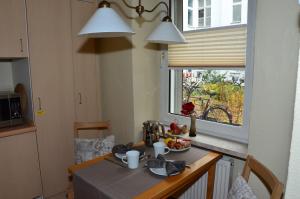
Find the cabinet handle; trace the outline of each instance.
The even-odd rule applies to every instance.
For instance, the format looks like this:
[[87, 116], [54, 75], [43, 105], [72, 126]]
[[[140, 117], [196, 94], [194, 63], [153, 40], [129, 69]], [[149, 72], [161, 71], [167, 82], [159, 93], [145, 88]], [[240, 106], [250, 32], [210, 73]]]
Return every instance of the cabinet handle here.
[[42, 110], [41, 99], [42, 98], [38, 97], [38, 110]]
[[82, 94], [80, 93], [78, 93], [79, 97], [79, 104], [82, 104]]
[[23, 39], [21, 38], [19, 39], [20, 43], [20, 51], [23, 52], [24, 51], [23, 48]]

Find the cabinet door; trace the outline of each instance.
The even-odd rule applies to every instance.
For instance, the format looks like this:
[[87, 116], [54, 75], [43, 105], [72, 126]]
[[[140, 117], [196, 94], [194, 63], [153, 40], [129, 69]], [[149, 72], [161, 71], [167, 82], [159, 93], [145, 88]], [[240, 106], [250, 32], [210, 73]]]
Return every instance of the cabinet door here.
[[37, 128], [37, 134], [44, 194], [46, 197], [54, 195], [63, 191], [68, 187], [68, 181], [67, 168], [74, 163], [74, 155], [73, 146], [74, 140], [73, 136], [74, 110], [74, 96], [72, 54], [71, 25], [71, 12], [69, 0], [27, 0], [28, 23], [30, 60], [35, 117], [35, 121]]
[[72, 28], [73, 50], [74, 75], [75, 79], [76, 118], [77, 121], [96, 121], [100, 119], [100, 95], [99, 66], [97, 60], [97, 55], [95, 51], [95, 40], [84, 37], [79, 37], [78, 34], [81, 29], [97, 9], [97, 1], [95, 0], [84, 1], [76, 0], [71, 0], [72, 4]]
[[0, 139], [0, 158], [1, 162], [0, 167], [0, 198], [7, 199], [17, 199], [32, 198], [37, 196], [42, 195], [42, 190], [40, 174], [37, 149], [36, 136], [35, 132], [17, 135]]
[[26, 17], [25, 0], [1, 0], [0, 3], [0, 45], [0, 58], [16, 58], [27, 57], [28, 53], [27, 52], [27, 45], [26, 22]]

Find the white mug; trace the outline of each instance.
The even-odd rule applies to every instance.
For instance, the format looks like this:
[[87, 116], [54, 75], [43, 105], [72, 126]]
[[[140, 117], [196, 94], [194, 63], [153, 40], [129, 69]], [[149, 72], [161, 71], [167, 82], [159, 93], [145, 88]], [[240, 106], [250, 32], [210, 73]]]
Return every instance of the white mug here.
[[139, 162], [139, 155], [140, 155], [139, 151], [133, 150], [126, 152], [126, 156], [123, 156], [122, 158], [122, 162], [126, 164], [128, 164], [128, 168], [133, 169], [134, 169], [138, 168]]
[[[164, 142], [157, 142], [153, 144], [154, 147], [155, 157], [159, 156], [157, 155], [160, 154], [164, 155], [170, 152], [170, 149], [167, 147], [166, 146]], [[165, 151], [166, 150], [168, 151]]]

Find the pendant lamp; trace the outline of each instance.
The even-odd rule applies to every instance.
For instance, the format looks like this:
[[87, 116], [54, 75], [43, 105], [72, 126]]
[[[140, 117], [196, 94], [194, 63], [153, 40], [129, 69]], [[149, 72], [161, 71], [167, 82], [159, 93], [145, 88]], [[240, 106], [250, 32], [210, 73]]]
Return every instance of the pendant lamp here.
[[111, 8], [110, 9], [110, 5], [107, 1], [103, 1], [99, 4], [99, 8], [97, 10], [82, 29], [81, 30], [79, 34], [81, 36], [86, 36], [95, 38], [116, 37], [129, 36], [135, 34], [135, 33], [127, 23]]
[[[110, 7], [110, 2], [104, 0], [99, 3], [99, 7], [95, 13], [81, 30], [79, 34], [81, 36], [86, 36], [95, 38], [116, 37], [130, 36], [136, 34], [127, 23]], [[164, 17], [162, 21], [156, 29], [150, 34], [146, 40], [153, 43], [172, 44], [185, 43], [184, 37], [174, 24], [171, 19], [169, 15], [171, 10], [167, 4], [162, 1], [157, 4], [150, 10], [145, 9], [140, 0], [138, 6], [132, 6], [128, 4], [125, 0], [122, 0], [126, 7], [133, 9], [135, 9], [140, 17], [144, 12], [152, 12], [161, 5], [163, 5], [167, 8], [168, 16]]]

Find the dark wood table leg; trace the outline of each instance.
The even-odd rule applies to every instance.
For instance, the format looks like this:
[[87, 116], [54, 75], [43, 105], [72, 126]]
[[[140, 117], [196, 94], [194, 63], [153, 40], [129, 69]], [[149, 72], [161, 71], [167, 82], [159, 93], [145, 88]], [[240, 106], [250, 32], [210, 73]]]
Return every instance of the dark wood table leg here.
[[207, 189], [207, 197], [205, 198], [209, 199], [213, 199], [214, 185], [215, 175], [216, 163], [215, 163], [209, 168], [208, 173]]

